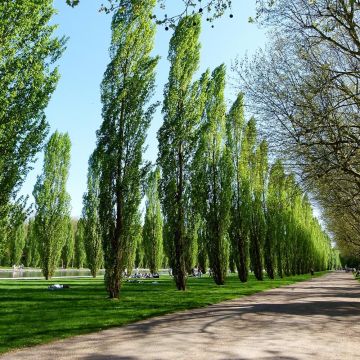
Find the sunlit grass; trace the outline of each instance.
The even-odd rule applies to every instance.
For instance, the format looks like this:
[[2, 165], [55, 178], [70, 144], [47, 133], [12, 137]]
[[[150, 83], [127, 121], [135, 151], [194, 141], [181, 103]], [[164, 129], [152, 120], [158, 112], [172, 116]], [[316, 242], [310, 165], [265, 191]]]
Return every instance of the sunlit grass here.
[[[143, 280], [139, 283], [125, 283], [121, 291], [121, 299], [117, 301], [111, 301], [107, 299], [102, 278], [92, 279], [68, 279], [48, 281], [42, 280], [0, 280], [0, 353], [16, 348], [35, 345], [57, 339], [95, 331], [110, 327], [122, 325], [149, 317], [191, 308], [201, 307], [222, 301], [309, 279], [310, 275], [296, 276], [273, 280], [266, 279], [261, 282], [251, 277], [249, 282], [245, 284], [240, 283], [236, 275], [230, 275], [225, 286], [216, 286], [209, 277], [197, 278], [190, 278], [188, 282], [188, 290], [184, 292], [177, 291], [172, 280], [167, 275], [159, 279], [152, 279]], [[59, 282], [69, 284], [71, 288], [52, 291], [47, 289], [50, 284]]]

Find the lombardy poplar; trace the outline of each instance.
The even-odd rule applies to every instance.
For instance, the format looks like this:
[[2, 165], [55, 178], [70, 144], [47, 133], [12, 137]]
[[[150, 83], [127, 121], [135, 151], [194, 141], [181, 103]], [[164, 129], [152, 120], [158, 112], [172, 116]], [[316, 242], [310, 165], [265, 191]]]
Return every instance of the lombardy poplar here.
[[151, 121], [156, 105], [152, 105], [146, 108], [153, 93], [155, 84], [155, 68], [159, 58], [150, 56], [154, 45], [155, 26], [149, 16], [153, 11], [155, 4], [155, 0], [130, 0], [114, 14], [112, 21], [112, 37], [110, 51], [110, 62], [105, 72], [101, 87], [102, 112], [103, 122], [97, 134], [97, 151], [99, 155], [101, 167], [100, 176], [100, 206], [99, 210], [105, 261], [105, 284], [110, 298], [118, 298], [122, 281], [122, 274], [128, 265], [129, 249], [135, 238], [132, 234], [138, 215], [138, 208], [141, 201], [140, 184], [145, 172], [142, 167], [142, 157], [147, 130]]
[[87, 186], [87, 191], [83, 197], [83, 207], [81, 223], [81, 227], [83, 227], [83, 240], [86, 253], [87, 265], [89, 268], [92, 276], [95, 277], [103, 261], [102, 232], [99, 212], [100, 208], [100, 166], [99, 159], [96, 152], [91, 155], [88, 163]]
[[249, 235], [250, 221], [251, 199], [249, 185], [249, 170], [247, 158], [248, 156], [248, 147], [249, 143], [245, 136], [244, 102], [243, 98], [243, 94], [239, 94], [232, 106], [226, 118], [227, 145], [231, 154], [232, 165], [233, 169], [232, 194], [231, 217], [231, 222], [229, 230], [229, 235], [232, 246], [233, 255], [239, 278], [243, 282], [247, 282], [249, 268], [248, 270]]
[[[9, 203], [23, 181], [36, 154], [40, 149], [47, 133], [48, 127], [45, 116], [44, 111], [57, 84], [59, 77], [57, 69], [54, 65], [64, 49], [65, 40], [54, 36], [57, 25], [49, 24], [55, 12], [52, 0], [35, 1], [31, 0], [23, 0], [19, 1], [0, 1], [0, 128], [0, 228], [3, 224], [9, 211]], [[0, 252], [1, 250], [1, 236], [0, 238]]]
[[255, 161], [253, 183], [252, 209], [251, 214], [252, 214], [250, 232], [250, 255], [251, 265], [256, 278], [259, 280], [263, 280], [263, 250], [266, 233], [266, 222], [265, 218], [266, 204], [266, 200], [265, 196], [266, 192], [267, 176], [268, 172], [267, 143], [263, 140], [257, 148], [255, 155]]
[[163, 221], [161, 211], [161, 206], [159, 198], [158, 189], [160, 174], [159, 168], [149, 174], [146, 190], [146, 195], [147, 199], [146, 206], [146, 210], [144, 224], [142, 231], [143, 241], [147, 266], [149, 267], [151, 273], [157, 273], [162, 263], [163, 257]]
[[178, 290], [186, 290], [186, 259], [189, 252], [189, 232], [193, 231], [194, 227], [187, 225], [193, 220], [191, 210], [191, 177], [192, 171], [191, 167], [195, 149], [196, 130], [200, 122], [203, 101], [199, 97], [203, 90], [201, 81], [192, 83], [193, 76], [199, 66], [200, 48], [199, 40], [200, 30], [200, 17], [196, 15], [182, 18], [179, 22], [170, 41], [168, 59], [170, 63], [170, 69], [168, 81], [165, 87], [163, 109], [164, 121], [158, 133], [159, 147], [159, 155], [158, 160], [161, 170], [161, 198], [164, 221], [166, 248], [175, 282]]
[[280, 160], [276, 160], [270, 169], [269, 176], [269, 180], [267, 192], [267, 211], [266, 216], [267, 226], [267, 230], [264, 247], [264, 254], [265, 266], [267, 273], [270, 278], [274, 278], [277, 269], [279, 277], [283, 277], [283, 262], [282, 255], [283, 257], [284, 236], [287, 236], [284, 232], [284, 212], [286, 192], [285, 191], [285, 176], [283, 164]]
[[71, 143], [68, 133], [62, 134], [56, 131], [51, 137], [45, 148], [43, 170], [42, 174], [38, 178], [34, 188], [33, 194], [35, 199], [35, 207], [36, 211], [34, 232], [39, 243], [39, 251], [41, 259], [41, 268], [46, 279], [50, 279], [53, 275], [60, 258], [62, 249], [66, 240], [68, 221], [70, 214], [70, 197], [66, 190], [66, 185], [70, 163], [70, 153]]
[[80, 218], [77, 223], [76, 228], [75, 236], [74, 257], [74, 266], [79, 269], [85, 267], [86, 261], [86, 254], [84, 242], [84, 219]]
[[232, 193], [231, 185], [232, 169], [230, 152], [225, 144], [225, 120], [226, 110], [224, 98], [225, 78], [226, 73], [225, 66], [221, 65], [213, 71], [212, 76], [208, 84], [206, 105], [203, 122], [199, 132], [200, 141], [195, 160], [197, 174], [197, 178], [195, 191], [200, 197], [200, 212], [205, 222], [205, 241], [208, 252], [209, 260], [209, 264], [213, 274], [214, 281], [219, 285], [224, 284], [228, 268], [229, 250], [228, 228], [230, 221], [230, 210]]

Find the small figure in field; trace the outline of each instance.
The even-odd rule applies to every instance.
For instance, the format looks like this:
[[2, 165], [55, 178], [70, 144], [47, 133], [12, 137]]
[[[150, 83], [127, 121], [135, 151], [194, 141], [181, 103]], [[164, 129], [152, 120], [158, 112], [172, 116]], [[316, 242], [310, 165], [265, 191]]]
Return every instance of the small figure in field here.
[[312, 267], [310, 270], [310, 273], [313, 277], [314, 273], [314, 269]]

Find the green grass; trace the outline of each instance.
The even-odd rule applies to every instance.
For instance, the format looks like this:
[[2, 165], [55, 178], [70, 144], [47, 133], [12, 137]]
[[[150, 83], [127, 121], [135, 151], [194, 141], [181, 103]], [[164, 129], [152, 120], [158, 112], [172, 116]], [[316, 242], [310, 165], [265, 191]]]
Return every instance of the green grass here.
[[[184, 292], [177, 291], [172, 280], [165, 276], [158, 280], [158, 284], [152, 284], [153, 280], [144, 280], [140, 283], [125, 283], [121, 291], [121, 301], [108, 301], [102, 278], [92, 279], [75, 279], [46, 281], [42, 280], [0, 280], [0, 354], [13, 349], [48, 342], [52, 340], [126, 324], [149, 317], [191, 308], [201, 307], [222, 301], [252, 294], [261, 291], [309, 279], [310, 275], [296, 276], [273, 280], [266, 279], [260, 282], [251, 277], [249, 283], [241, 284], [236, 276], [232, 275], [228, 279], [225, 286], [216, 286], [211, 279], [206, 276], [200, 279], [190, 278], [188, 282], [188, 290]], [[59, 282], [69, 284], [71, 289], [50, 291], [46, 288], [51, 284]]]

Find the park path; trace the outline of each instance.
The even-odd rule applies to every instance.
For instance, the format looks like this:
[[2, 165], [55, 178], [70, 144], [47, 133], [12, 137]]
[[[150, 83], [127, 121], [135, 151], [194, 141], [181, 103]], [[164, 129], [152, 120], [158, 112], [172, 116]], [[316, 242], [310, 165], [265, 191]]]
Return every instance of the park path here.
[[335, 271], [322, 277], [280, 288], [270, 290], [250, 296], [224, 302], [204, 308], [186, 311], [141, 321], [127, 326], [75, 337], [10, 353], [0, 356], [1, 360], [20, 360], [65, 359], [104, 360], [201, 359], [284, 359], [288, 360], [307, 359], [334, 359], [338, 360], [359, 359], [360, 353], [360, 283], [353, 279], [353, 275]]

